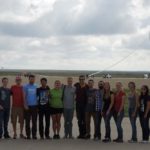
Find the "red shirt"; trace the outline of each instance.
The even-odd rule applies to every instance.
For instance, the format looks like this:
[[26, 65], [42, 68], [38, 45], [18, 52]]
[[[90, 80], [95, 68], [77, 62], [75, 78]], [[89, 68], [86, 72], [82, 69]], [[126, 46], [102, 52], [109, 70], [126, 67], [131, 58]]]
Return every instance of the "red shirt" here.
[[21, 86], [15, 85], [11, 87], [12, 99], [12, 106], [15, 107], [23, 107], [24, 106], [23, 95], [23, 87]]
[[119, 112], [120, 110], [121, 104], [122, 106], [122, 102], [123, 98], [122, 100], [123, 96], [125, 96], [125, 92], [121, 91], [119, 93], [115, 93], [114, 102], [114, 108], [116, 112]]

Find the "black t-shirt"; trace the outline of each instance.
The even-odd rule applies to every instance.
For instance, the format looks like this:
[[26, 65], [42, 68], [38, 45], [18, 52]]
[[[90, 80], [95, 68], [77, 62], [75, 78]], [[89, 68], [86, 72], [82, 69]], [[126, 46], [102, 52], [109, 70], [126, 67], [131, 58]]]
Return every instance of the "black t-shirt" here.
[[5, 109], [6, 107], [6, 109], [10, 108], [10, 104], [11, 90], [8, 88], [0, 87], [0, 105]]
[[139, 111], [145, 113], [147, 106], [147, 102], [150, 101], [150, 95], [141, 95], [140, 98], [140, 106]]
[[114, 94], [111, 90], [110, 92], [110, 94], [107, 98], [105, 95], [105, 94], [104, 92], [103, 101], [103, 112], [106, 113], [110, 106], [111, 102], [111, 95]]
[[47, 86], [46, 88], [42, 88], [44, 87], [37, 88], [37, 93], [38, 105], [41, 106], [45, 105], [49, 105], [50, 93], [50, 88]]
[[86, 112], [95, 112], [96, 98], [96, 89], [88, 89], [86, 93], [87, 97], [86, 95], [87, 98], [86, 103]]
[[80, 103], [80, 106], [85, 106], [86, 102], [86, 94], [88, 87], [88, 86], [86, 83], [85, 86], [81, 87], [80, 83], [76, 83], [74, 86], [76, 87], [76, 101], [79, 105]]

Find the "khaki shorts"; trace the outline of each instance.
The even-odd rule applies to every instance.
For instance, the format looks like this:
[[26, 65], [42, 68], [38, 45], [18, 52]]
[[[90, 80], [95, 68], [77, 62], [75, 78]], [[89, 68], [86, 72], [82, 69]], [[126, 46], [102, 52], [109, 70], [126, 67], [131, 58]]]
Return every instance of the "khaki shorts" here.
[[22, 123], [23, 125], [24, 121], [24, 108], [20, 107], [12, 107], [11, 114], [11, 122], [13, 123], [17, 123], [17, 118], [20, 119], [18, 120], [20, 124]]

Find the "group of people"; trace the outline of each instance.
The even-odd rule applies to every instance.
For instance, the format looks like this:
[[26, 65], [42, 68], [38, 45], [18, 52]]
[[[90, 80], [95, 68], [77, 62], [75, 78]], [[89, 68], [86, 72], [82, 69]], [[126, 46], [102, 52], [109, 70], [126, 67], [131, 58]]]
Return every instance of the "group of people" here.
[[[93, 138], [96, 140], [101, 140], [101, 122], [102, 118], [104, 119], [105, 127], [105, 138], [101, 141], [106, 142], [111, 142], [111, 124], [109, 123], [113, 117], [117, 128], [118, 137], [112, 141], [122, 143], [123, 141], [123, 134], [122, 121], [124, 117], [124, 108], [126, 97], [128, 100], [128, 107], [129, 117], [132, 129], [132, 134], [131, 138], [128, 142], [137, 142], [137, 131], [136, 122], [138, 115], [142, 130], [142, 142], [147, 143], [149, 140], [149, 132], [150, 102], [149, 89], [147, 85], [143, 85], [141, 88], [140, 94], [137, 92], [135, 83], [130, 81], [128, 85], [129, 89], [129, 93], [127, 95], [123, 90], [121, 82], [117, 82], [115, 91], [111, 91], [110, 83], [101, 81], [98, 82], [98, 88], [95, 88], [93, 79], [89, 79], [87, 84], [85, 81], [85, 76], [79, 76], [79, 82], [74, 84], [72, 76], [67, 78], [67, 85], [63, 85], [59, 80], [56, 80], [52, 89], [48, 86], [46, 78], [41, 78], [41, 87], [35, 84], [35, 75], [29, 75], [29, 84], [22, 85], [22, 79], [18, 76], [15, 80], [16, 84], [9, 88], [7, 87], [8, 83], [8, 78], [2, 78], [2, 85], [0, 88], [0, 138], [10, 138], [8, 130], [8, 124], [10, 115], [11, 113], [11, 121], [14, 133], [13, 138], [16, 139], [17, 137], [17, 123], [19, 120], [20, 126], [20, 138], [33, 139], [37, 139], [37, 123], [39, 120], [39, 134], [41, 139], [51, 139], [50, 134], [50, 118], [52, 118], [53, 139], [60, 139], [61, 120], [62, 114], [64, 118], [64, 138], [67, 139], [68, 138], [73, 139], [72, 130], [73, 124], [72, 122], [74, 114], [74, 109], [76, 109], [76, 116], [78, 121], [79, 133], [78, 139], [91, 139], [91, 118], [93, 118], [94, 124], [94, 133]], [[24, 125], [25, 121], [25, 136], [23, 133]]]

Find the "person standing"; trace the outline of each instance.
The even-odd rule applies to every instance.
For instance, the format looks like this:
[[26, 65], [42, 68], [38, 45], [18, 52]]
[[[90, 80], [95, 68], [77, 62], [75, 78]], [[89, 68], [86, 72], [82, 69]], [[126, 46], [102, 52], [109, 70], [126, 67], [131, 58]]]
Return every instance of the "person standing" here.
[[[49, 133], [50, 127], [50, 108], [49, 104], [50, 98], [50, 89], [47, 85], [47, 79], [45, 78], [41, 78], [41, 87], [37, 88], [37, 95], [38, 105], [39, 121], [39, 130], [40, 138], [43, 139], [44, 139], [44, 135], [46, 139], [50, 139]], [[43, 119], [45, 116], [45, 123], [43, 123]], [[44, 126], [45, 124], [45, 128]]]
[[[84, 138], [86, 139], [90, 139], [91, 135], [91, 126], [90, 128], [91, 121], [91, 117], [93, 118], [94, 124], [94, 132], [95, 130], [95, 116], [96, 100], [96, 89], [94, 87], [94, 82], [91, 78], [88, 82], [88, 88], [86, 94], [87, 92], [87, 94], [86, 98], [87, 96], [85, 109], [86, 115], [85, 113], [86, 119], [86, 134]], [[95, 137], [95, 132], [94, 135]]]
[[141, 94], [139, 100], [139, 114], [140, 122], [142, 130], [142, 143], [148, 143], [149, 139], [149, 124], [150, 108], [150, 100], [149, 89], [147, 85], [143, 85], [141, 89]]
[[23, 88], [21, 84], [22, 80], [21, 81], [21, 77], [17, 76], [15, 80], [16, 84], [11, 87], [12, 101], [11, 116], [11, 120], [13, 127], [14, 134], [13, 138], [15, 139], [17, 138], [17, 134], [16, 129], [17, 121], [19, 118], [20, 128], [20, 138], [24, 138], [23, 132], [24, 122], [24, 101], [23, 92]]
[[109, 82], [105, 82], [104, 86], [104, 90], [103, 103], [103, 107], [102, 114], [104, 119], [105, 125], [105, 139], [103, 139], [103, 142], [111, 142], [111, 132], [110, 121], [112, 116], [112, 112], [114, 103], [114, 94], [111, 90]]
[[51, 113], [52, 117], [53, 129], [54, 134], [53, 139], [60, 139], [60, 134], [59, 136], [61, 125], [61, 118], [63, 111], [62, 93], [61, 82], [58, 80], [56, 80], [54, 84], [54, 88], [50, 90], [50, 97], [51, 95], [50, 101]]
[[26, 136], [27, 139], [31, 139], [31, 132], [30, 123], [32, 119], [32, 139], [37, 139], [37, 134], [36, 136], [37, 132], [37, 85], [35, 83], [35, 76], [33, 75], [29, 75], [29, 83], [24, 86], [24, 96], [25, 106], [24, 104], [25, 110], [25, 119], [26, 127], [25, 125], [26, 130], [26, 134], [27, 138]]
[[74, 111], [75, 94], [75, 90], [76, 90], [74, 86], [73, 85], [73, 79], [72, 77], [68, 77], [67, 79], [67, 83], [69, 84], [65, 85], [64, 85], [63, 89], [63, 93], [64, 93], [62, 98], [63, 102], [64, 110], [64, 128], [65, 132], [64, 130], [65, 135], [64, 138], [68, 138], [68, 136], [71, 140], [73, 138], [72, 133], [72, 128], [73, 124], [72, 123]]
[[98, 84], [98, 90], [96, 92], [96, 105], [95, 120], [95, 132], [94, 139], [97, 140], [101, 140], [101, 122], [102, 114], [101, 116], [102, 112], [102, 107], [104, 92], [104, 83], [103, 81], [99, 81]]
[[2, 87], [0, 87], [0, 139], [2, 138], [3, 134], [4, 131], [4, 138], [6, 139], [10, 138], [8, 130], [8, 125], [10, 114], [10, 104], [11, 90], [7, 87], [8, 83], [8, 78], [4, 77], [3, 79], [2, 77]]
[[128, 85], [130, 91], [128, 95], [128, 103], [129, 103], [128, 107], [129, 105], [128, 109], [129, 117], [132, 129], [132, 135], [131, 140], [127, 141], [131, 143], [133, 142], [137, 142], [137, 129], [136, 124], [137, 116], [139, 105], [139, 97], [137, 92], [136, 91], [136, 86], [134, 82], [129, 82]]
[[121, 82], [117, 82], [116, 85], [116, 91], [114, 97], [114, 105], [113, 116], [116, 124], [118, 135], [118, 137], [114, 140], [112, 141], [116, 142], [121, 143], [123, 142], [123, 135], [122, 122], [124, 115], [124, 109], [125, 99], [125, 95], [126, 95], [122, 88], [122, 84]]
[[76, 138], [80, 139], [84, 139], [86, 132], [85, 114], [86, 97], [86, 92], [88, 88], [88, 86], [85, 82], [85, 76], [81, 75], [79, 77], [79, 82], [75, 83], [75, 85], [74, 85], [76, 88], [76, 111], [78, 123], [79, 131], [79, 136]]

